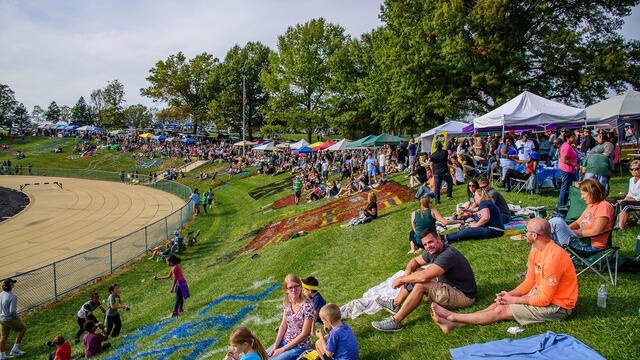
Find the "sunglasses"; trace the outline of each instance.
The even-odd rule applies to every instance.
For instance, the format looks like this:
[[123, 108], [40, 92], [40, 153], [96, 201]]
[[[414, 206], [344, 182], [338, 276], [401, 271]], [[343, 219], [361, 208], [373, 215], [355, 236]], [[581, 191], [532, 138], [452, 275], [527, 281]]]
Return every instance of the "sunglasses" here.
[[630, 168], [630, 171], [635, 171], [640, 170], [640, 168]]
[[287, 290], [292, 291], [296, 289], [302, 288], [301, 287], [301, 285], [294, 285], [296, 286], [287, 287]]
[[525, 230], [525, 233], [531, 233], [535, 234], [539, 236], [543, 236], [541, 234], [534, 231], [529, 230]]

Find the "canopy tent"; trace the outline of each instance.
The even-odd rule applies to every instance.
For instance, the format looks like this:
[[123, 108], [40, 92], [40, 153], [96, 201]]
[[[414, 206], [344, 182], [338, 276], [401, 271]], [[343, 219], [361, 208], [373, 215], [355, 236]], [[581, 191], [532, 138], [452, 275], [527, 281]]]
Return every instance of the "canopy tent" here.
[[545, 127], [553, 124], [580, 125], [579, 122], [584, 120], [586, 115], [585, 110], [569, 106], [550, 100], [526, 91], [490, 112], [475, 119], [473, 123], [475, 129], [481, 129], [493, 127], [526, 126], [540, 126]]
[[608, 127], [617, 128], [621, 145], [622, 143], [625, 122], [633, 126], [635, 135], [638, 133], [638, 120], [640, 120], [640, 92], [632, 90], [621, 93], [615, 96], [592, 105], [586, 108], [586, 116], [587, 124], [599, 127]]
[[432, 148], [433, 139], [438, 133], [445, 132], [447, 133], [447, 137], [456, 136], [465, 133], [463, 129], [470, 124], [458, 121], [451, 121], [444, 124], [440, 125], [425, 132], [420, 135], [421, 149], [422, 152], [431, 152]]
[[184, 124], [184, 126], [188, 126], [191, 127], [195, 125], [192, 123], [188, 123]]
[[312, 147], [312, 150], [317, 151], [324, 150], [332, 145], [336, 144], [328, 139], [326, 142], [318, 146], [314, 147]]
[[67, 126], [68, 125], [58, 124], [60, 125], [56, 125], [55, 128], [57, 130], [65, 130]]
[[251, 146], [256, 144], [257, 143], [246, 140], [242, 140], [244, 141], [240, 141], [233, 144], [233, 146]]
[[272, 143], [264, 143], [257, 146], [252, 149], [254, 151], [271, 151], [279, 149], [271, 142]]
[[163, 141], [167, 139], [167, 137], [163, 135], [157, 135], [159, 136], [154, 136], [150, 139], [161, 141]]
[[83, 126], [76, 129], [78, 131], [101, 131], [105, 129], [103, 129], [98, 127], [90, 126]]
[[115, 135], [124, 133], [124, 130], [118, 129], [119, 130], [114, 130], [110, 132], [110, 134]]
[[168, 124], [167, 125], [167, 126], [171, 126], [176, 127], [174, 126], [179, 126], [179, 124], [175, 123], [170, 123]]
[[48, 129], [53, 125], [50, 123], [44, 123], [46, 124], [42, 124], [37, 127], [40, 129]]
[[313, 148], [324, 144], [324, 143], [320, 141], [318, 142], [317, 142], [307, 145], [309, 147], [313, 149]]
[[80, 127], [76, 125], [68, 125], [70, 126], [66, 126], [65, 125], [64, 130], [75, 130]]
[[347, 149], [347, 145], [351, 143], [352, 141], [347, 139], [343, 139], [325, 149], [327, 151], [336, 151], [345, 150]]
[[182, 142], [187, 143], [197, 143], [197, 140], [196, 140], [192, 138], [185, 138], [181, 140]]
[[155, 134], [147, 133], [143, 133], [138, 136], [146, 139], [149, 139], [155, 136], [153, 135]]
[[282, 142], [284, 143], [280, 143], [276, 145], [277, 148], [282, 149], [290, 148], [290, 145], [292, 145], [286, 142]]
[[363, 142], [362, 145], [367, 147], [374, 146], [382, 146], [386, 144], [393, 145], [398, 145], [402, 141], [408, 142], [403, 138], [388, 134], [384, 133], [374, 137], [370, 139]]
[[306, 146], [299, 149], [293, 150], [294, 154], [302, 154], [309, 153], [313, 152], [312, 148]]
[[347, 145], [347, 149], [360, 149], [364, 148], [363, 143], [364, 142], [369, 140], [375, 137], [376, 136], [370, 135], [367, 136], [352, 142], [351, 143]]
[[300, 149], [310, 144], [306, 141], [307, 140], [302, 139], [290, 145], [289, 148], [295, 150]]

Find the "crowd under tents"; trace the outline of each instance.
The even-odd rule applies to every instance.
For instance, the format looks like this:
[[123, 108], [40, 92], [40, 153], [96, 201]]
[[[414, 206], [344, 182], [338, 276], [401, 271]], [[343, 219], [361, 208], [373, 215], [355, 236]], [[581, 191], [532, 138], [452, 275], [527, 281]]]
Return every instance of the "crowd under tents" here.
[[492, 111], [479, 117], [474, 119], [473, 124], [468, 126], [463, 129], [464, 132], [472, 132], [481, 129], [486, 131], [499, 130], [537, 129], [541, 130], [552, 129], [558, 126], [581, 126], [585, 124], [586, 113], [584, 109], [580, 109], [547, 99], [527, 91], [524, 92]]
[[425, 132], [420, 135], [421, 149], [422, 152], [431, 152], [432, 148], [432, 144], [435, 136], [442, 132], [447, 132], [447, 138], [460, 135], [465, 133], [463, 129], [470, 124], [458, 121], [451, 121], [444, 124], [438, 126]]

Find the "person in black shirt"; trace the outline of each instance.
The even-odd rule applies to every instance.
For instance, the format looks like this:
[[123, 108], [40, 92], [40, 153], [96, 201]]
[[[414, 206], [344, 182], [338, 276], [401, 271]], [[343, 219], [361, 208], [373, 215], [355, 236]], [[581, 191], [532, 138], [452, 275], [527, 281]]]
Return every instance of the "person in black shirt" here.
[[426, 168], [419, 163], [410, 174], [410, 182], [409, 186], [412, 187], [419, 186], [425, 183], [428, 179], [427, 175]]
[[580, 151], [584, 154], [585, 154], [594, 147], [596, 146], [596, 141], [590, 133], [590, 129], [584, 127], [583, 132], [583, 138], [582, 143], [580, 146]]
[[453, 199], [452, 193], [453, 187], [453, 180], [449, 171], [448, 162], [448, 153], [442, 149], [442, 143], [438, 141], [436, 144], [436, 151], [431, 156], [430, 160], [435, 179], [435, 187], [434, 191], [435, 195], [435, 204], [440, 204], [440, 190], [444, 180], [447, 184], [447, 199]]
[[[372, 326], [381, 331], [398, 331], [402, 329], [401, 321], [420, 305], [424, 296], [426, 301], [439, 304], [448, 308], [463, 308], [471, 306], [475, 301], [477, 287], [472, 269], [467, 259], [455, 248], [443, 243], [442, 239], [434, 229], [424, 229], [420, 235], [421, 242], [425, 246], [426, 252], [414, 258], [407, 264], [404, 275], [395, 279], [392, 284], [392, 288], [401, 288], [399, 294], [393, 299], [376, 298], [377, 304], [394, 315], [378, 322], [372, 322]], [[420, 267], [430, 263], [424, 270]]]

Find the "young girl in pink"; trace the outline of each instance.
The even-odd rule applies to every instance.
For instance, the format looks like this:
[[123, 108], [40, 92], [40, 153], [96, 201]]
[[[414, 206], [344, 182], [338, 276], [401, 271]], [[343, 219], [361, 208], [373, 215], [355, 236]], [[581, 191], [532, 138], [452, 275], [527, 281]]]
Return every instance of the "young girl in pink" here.
[[170, 293], [175, 292], [176, 298], [174, 308], [172, 313], [172, 317], [179, 315], [183, 310], [183, 306], [184, 300], [190, 297], [188, 286], [186, 281], [183, 275], [181, 267], [179, 265], [181, 259], [175, 255], [171, 254], [166, 260], [167, 265], [172, 267], [168, 275], [159, 277], [154, 275], [154, 280], [174, 278]]

